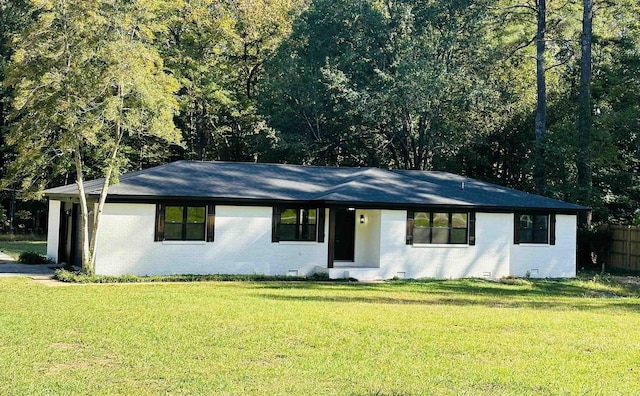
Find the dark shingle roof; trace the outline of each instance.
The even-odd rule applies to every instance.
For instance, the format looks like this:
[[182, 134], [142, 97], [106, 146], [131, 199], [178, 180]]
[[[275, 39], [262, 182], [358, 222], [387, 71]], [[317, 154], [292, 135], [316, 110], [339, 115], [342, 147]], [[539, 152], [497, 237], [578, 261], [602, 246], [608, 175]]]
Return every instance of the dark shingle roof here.
[[[586, 208], [572, 204], [444, 172], [389, 170], [373, 168], [326, 167], [257, 163], [180, 161], [120, 176], [119, 184], [109, 187], [109, 200], [147, 200], [157, 198], [177, 198], [256, 201], [311, 201], [359, 206], [373, 206], [422, 205], [479, 207], [489, 209], [552, 209], [562, 211], [575, 211]], [[77, 195], [77, 187], [73, 184], [46, 190], [45, 194], [52, 198]], [[102, 179], [85, 182], [86, 193], [95, 196], [99, 195]]]

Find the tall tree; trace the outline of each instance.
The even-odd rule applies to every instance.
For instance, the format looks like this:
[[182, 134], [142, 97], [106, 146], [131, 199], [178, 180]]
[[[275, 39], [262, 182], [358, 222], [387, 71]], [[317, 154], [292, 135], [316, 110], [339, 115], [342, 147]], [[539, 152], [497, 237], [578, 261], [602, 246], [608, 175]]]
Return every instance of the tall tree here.
[[281, 131], [282, 140], [289, 146], [289, 160], [323, 164], [372, 165], [431, 170], [440, 159], [456, 151], [469, 130], [462, 120], [474, 111], [472, 102], [480, 98], [476, 69], [483, 67], [481, 23], [485, 10], [483, 1], [434, 1], [381, 2], [368, 0], [350, 1], [324, 1], [314, 1], [294, 27], [294, 31], [268, 65], [261, 98], [262, 110], [269, 116], [270, 124]]
[[[590, 149], [591, 139], [592, 111], [593, 113], [591, 90], [592, 68], [592, 47], [593, 5], [593, 0], [583, 0], [583, 9], [581, 43], [580, 77], [579, 88], [579, 97], [577, 118], [578, 132], [577, 175], [577, 181], [578, 203], [585, 205], [591, 205], [592, 174]], [[579, 223], [583, 225], [587, 225], [591, 222], [589, 216], [586, 212], [581, 212], [579, 219]]]
[[535, 123], [535, 141], [536, 139], [534, 178], [538, 194], [544, 195], [546, 192], [545, 147], [545, 140], [547, 124], [547, 95], [546, 78], [545, 59], [546, 45], [547, 15], [546, 0], [537, 0], [537, 5], [536, 10], [537, 14], [536, 47], [536, 93], [537, 99]]
[[591, 144], [594, 148], [591, 159], [593, 180], [592, 194], [593, 222], [598, 224], [604, 222], [629, 224], [640, 215], [640, 42], [640, 23], [637, 16], [640, 12], [640, 4], [635, 1], [621, 1], [614, 4], [606, 3], [596, 3], [597, 18], [594, 18], [593, 69], [592, 95], [593, 99], [593, 120], [591, 134]]
[[[559, 132], [550, 127], [556, 115], [548, 111], [568, 85], [564, 77], [564, 71], [571, 67], [577, 49], [574, 43], [575, 32], [578, 28], [575, 20], [575, 7], [572, 2], [550, 2], [546, 0], [499, 0], [492, 9], [492, 25], [495, 29], [490, 34], [494, 48], [502, 54], [502, 61], [496, 62], [493, 73], [498, 77], [491, 80], [501, 94], [501, 100], [496, 103], [497, 113], [503, 107], [512, 117], [502, 117], [500, 128], [508, 130], [513, 129], [518, 131], [518, 136], [525, 137], [520, 133], [529, 121], [529, 139], [513, 142], [524, 147], [515, 149], [506, 147], [499, 150], [506, 152], [522, 152], [524, 161], [515, 164], [509, 157], [500, 161], [509, 165], [511, 175], [508, 179], [518, 178], [516, 186], [542, 194], [556, 196], [555, 180], [546, 180], [558, 171], [555, 157], [566, 155], [551, 144]], [[500, 142], [499, 130], [492, 134]], [[509, 78], [507, 86], [502, 82]], [[521, 176], [522, 171], [527, 172]]]
[[[5, 79], [5, 72], [14, 49], [11, 43], [13, 36], [26, 28], [30, 22], [28, 4], [26, 0], [0, 0], [0, 82]], [[6, 161], [10, 158], [4, 158], [10, 154], [7, 150], [4, 139], [8, 125], [8, 118], [11, 99], [13, 95], [10, 88], [0, 83], [0, 172], [4, 170]]]
[[[8, 84], [15, 89], [13, 121], [8, 141], [16, 146], [19, 156], [12, 166], [15, 175], [23, 176], [25, 187], [32, 187], [44, 167], [56, 162], [73, 160], [75, 167], [81, 212], [82, 268], [85, 273], [95, 272], [95, 249], [101, 215], [110, 183], [117, 179], [118, 170], [125, 158], [121, 149], [132, 136], [150, 135], [172, 142], [179, 142], [179, 133], [172, 123], [177, 104], [172, 95], [178, 88], [177, 82], [164, 72], [162, 60], [153, 46], [154, 33], [164, 28], [156, 16], [163, 3], [159, 1], [133, 0], [39, 0], [34, 3], [39, 13], [33, 27], [24, 32], [15, 42], [16, 49], [8, 75]], [[98, 166], [104, 179], [98, 202], [88, 202], [84, 187], [85, 173], [90, 163]]]
[[175, 9], [167, 11], [168, 29], [160, 48], [169, 68], [183, 85], [179, 95], [181, 112], [176, 120], [184, 135], [185, 147], [180, 154], [186, 158], [226, 160], [257, 160], [259, 146], [269, 132], [261, 116], [256, 113], [254, 93], [256, 84], [261, 75], [263, 62], [272, 56], [283, 38], [289, 34], [294, 19], [299, 13], [303, 5], [303, 0], [186, 0], [175, 3]]

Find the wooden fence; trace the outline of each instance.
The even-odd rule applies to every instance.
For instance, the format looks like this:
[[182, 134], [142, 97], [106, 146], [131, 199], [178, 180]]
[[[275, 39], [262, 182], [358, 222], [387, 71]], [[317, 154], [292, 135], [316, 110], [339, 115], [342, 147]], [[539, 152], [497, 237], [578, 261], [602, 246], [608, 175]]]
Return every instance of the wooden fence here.
[[640, 271], [640, 227], [635, 226], [613, 225], [609, 225], [608, 228], [612, 233], [612, 242], [609, 251], [608, 267], [613, 268], [634, 271]]

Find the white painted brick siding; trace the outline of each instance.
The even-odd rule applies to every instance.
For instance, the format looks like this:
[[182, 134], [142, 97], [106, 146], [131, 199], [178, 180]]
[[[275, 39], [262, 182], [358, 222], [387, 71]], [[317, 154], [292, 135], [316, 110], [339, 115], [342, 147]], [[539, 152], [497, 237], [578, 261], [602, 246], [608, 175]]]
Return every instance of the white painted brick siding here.
[[[381, 210], [356, 210], [355, 238], [354, 259], [353, 266], [360, 267], [372, 267], [376, 268], [380, 266], [380, 251], [381, 225], [380, 221], [381, 215]], [[365, 219], [365, 223], [360, 223], [360, 217], [362, 214]]]
[[96, 268], [98, 274], [120, 275], [125, 274], [145, 275], [156, 274], [214, 274], [218, 273], [245, 274], [286, 275], [292, 270], [297, 270], [299, 275], [310, 275], [316, 266], [327, 266], [327, 243], [309, 242], [289, 242], [271, 243], [272, 207], [216, 206], [215, 241], [206, 243], [176, 241], [154, 242], [155, 205], [145, 204], [106, 204], [99, 234]]
[[[524, 276], [528, 274], [533, 277], [575, 277], [576, 273], [576, 216], [570, 215], [556, 215], [556, 245], [538, 244], [527, 244], [511, 245], [511, 264], [510, 271], [511, 275], [520, 276]], [[512, 225], [515, 219], [511, 214]]]
[[476, 213], [476, 245], [406, 245], [406, 211], [382, 210], [381, 262], [382, 278], [391, 278], [403, 272], [406, 278], [442, 278], [481, 277], [486, 276], [495, 278], [509, 275], [509, 239], [513, 229], [508, 214], [498, 214]]
[[49, 201], [48, 216], [47, 248], [46, 255], [57, 263], [58, 257], [59, 231], [60, 223], [60, 213], [61, 201], [51, 200]]
[[[272, 207], [216, 206], [215, 241], [210, 243], [200, 242], [154, 242], [155, 204], [110, 204], [105, 205], [98, 242], [96, 269], [98, 274], [120, 275], [127, 274], [143, 275], [160, 274], [210, 274], [215, 273], [285, 275], [294, 270], [300, 275], [311, 275], [316, 267], [326, 268], [328, 245], [328, 209], [325, 227], [325, 242], [271, 242]], [[576, 216], [558, 214], [556, 224], [556, 245], [529, 246], [513, 244], [514, 214], [476, 213], [476, 245], [406, 245], [406, 210], [357, 210], [356, 217], [355, 261], [349, 266], [373, 268], [365, 271], [368, 277], [386, 279], [401, 275], [407, 278], [503, 277], [508, 275], [550, 277], [575, 277]], [[48, 237], [48, 252], [57, 253], [57, 237], [59, 206], [52, 200], [50, 204], [50, 229]], [[365, 224], [359, 224], [360, 213], [365, 216]], [[537, 274], [531, 274], [531, 269], [538, 269]]]

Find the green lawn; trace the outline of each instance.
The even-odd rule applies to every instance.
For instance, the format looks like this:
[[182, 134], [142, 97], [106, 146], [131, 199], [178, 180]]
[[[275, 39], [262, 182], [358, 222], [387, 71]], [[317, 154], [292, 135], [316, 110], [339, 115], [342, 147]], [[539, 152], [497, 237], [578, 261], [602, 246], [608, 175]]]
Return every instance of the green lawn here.
[[0, 240], [0, 251], [4, 252], [15, 259], [19, 259], [18, 258], [21, 252], [30, 251], [35, 252], [46, 256], [46, 241], [42, 240], [35, 240], [13, 241]]
[[516, 281], [506, 284], [477, 280], [406, 282], [375, 284], [217, 282], [153, 284], [128, 284], [45, 286], [24, 278], [0, 278], [0, 394], [216, 394], [301, 395], [324, 394], [367, 395], [449, 394], [458, 395], [600, 395], [640, 393], [640, 301], [637, 287], [585, 281]]

